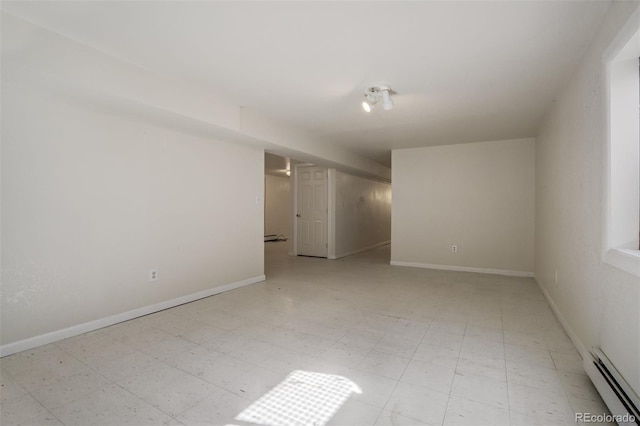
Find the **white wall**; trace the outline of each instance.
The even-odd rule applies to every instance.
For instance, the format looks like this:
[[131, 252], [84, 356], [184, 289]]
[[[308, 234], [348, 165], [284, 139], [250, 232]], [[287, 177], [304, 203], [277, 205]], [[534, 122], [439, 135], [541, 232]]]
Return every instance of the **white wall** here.
[[291, 198], [291, 179], [288, 177], [269, 175], [265, 175], [265, 235], [274, 234], [279, 235], [280, 233], [291, 240], [292, 219]]
[[[389, 169], [285, 124], [224, 101], [193, 85], [158, 75], [1, 10], [2, 81], [2, 298], [1, 353], [5, 354], [107, 324], [101, 319], [120, 320], [171, 304], [235, 285], [254, 281], [263, 276], [264, 195], [263, 148], [295, 153], [301, 158], [316, 158], [370, 175], [388, 178]], [[147, 279], [150, 268], [159, 268], [160, 280], [151, 286]]]
[[[260, 280], [263, 275], [263, 205], [256, 197], [262, 198], [264, 187], [264, 151], [165, 129], [124, 117], [91, 111], [61, 97], [2, 83], [2, 271], [1, 336], [4, 353], [65, 336], [56, 331], [95, 321], [134, 310], [233, 284]], [[152, 283], [147, 280], [151, 268], [159, 269], [159, 281]]]
[[[423, 266], [525, 275], [533, 271], [534, 209], [534, 139], [520, 139], [422, 148], [394, 150], [392, 154], [393, 194], [392, 221], [392, 265]], [[458, 253], [452, 253], [451, 249], [454, 244], [458, 247]]]
[[640, 389], [640, 279], [602, 262], [605, 167], [606, 119], [603, 54], [638, 3], [634, 2], [614, 2], [610, 11], [584, 60], [544, 121], [536, 142], [536, 251], [535, 276], [557, 309], [578, 348], [584, 351], [600, 345], [639, 395]]
[[328, 204], [335, 207], [335, 238], [335, 257], [338, 258], [362, 251], [389, 242], [391, 237], [391, 188], [390, 184], [355, 176], [336, 170], [334, 182], [335, 186], [333, 203]]

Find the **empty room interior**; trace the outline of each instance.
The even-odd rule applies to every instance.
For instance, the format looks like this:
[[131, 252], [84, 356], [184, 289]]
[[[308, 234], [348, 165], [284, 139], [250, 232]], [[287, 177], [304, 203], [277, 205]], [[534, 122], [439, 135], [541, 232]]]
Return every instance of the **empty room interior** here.
[[505, 425], [640, 424], [640, 1], [338, 1], [334, 2], [134, 1], [1, 1], [1, 146], [0, 422], [4, 425], [340, 425]]

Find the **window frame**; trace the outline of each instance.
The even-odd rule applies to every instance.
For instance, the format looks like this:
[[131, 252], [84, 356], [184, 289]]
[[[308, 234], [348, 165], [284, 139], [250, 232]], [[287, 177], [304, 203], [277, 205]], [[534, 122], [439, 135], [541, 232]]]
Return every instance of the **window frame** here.
[[[606, 94], [606, 142], [604, 196], [605, 203], [602, 258], [603, 262], [632, 274], [640, 277], [640, 118], [638, 114], [640, 103], [640, 76], [639, 72], [640, 44], [640, 10], [636, 9], [603, 56]], [[635, 61], [635, 80], [629, 79], [631, 61]], [[629, 176], [634, 177], [629, 184]], [[629, 93], [630, 87], [633, 93]]]

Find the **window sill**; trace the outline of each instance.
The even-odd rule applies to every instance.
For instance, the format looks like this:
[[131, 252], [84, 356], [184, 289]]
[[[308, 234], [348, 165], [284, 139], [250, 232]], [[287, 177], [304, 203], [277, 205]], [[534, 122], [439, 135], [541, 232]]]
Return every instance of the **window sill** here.
[[608, 264], [631, 274], [640, 277], [640, 250], [622, 249], [608, 249], [603, 256], [603, 261]]

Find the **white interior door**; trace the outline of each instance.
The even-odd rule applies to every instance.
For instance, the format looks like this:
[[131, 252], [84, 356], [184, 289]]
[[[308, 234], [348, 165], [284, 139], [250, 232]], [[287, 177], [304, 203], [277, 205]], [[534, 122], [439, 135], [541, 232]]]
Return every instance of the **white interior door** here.
[[297, 254], [306, 256], [327, 257], [328, 251], [327, 241], [328, 231], [327, 227], [328, 215], [327, 203], [328, 195], [327, 168], [313, 166], [297, 167], [297, 212], [296, 216], [297, 236]]

